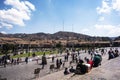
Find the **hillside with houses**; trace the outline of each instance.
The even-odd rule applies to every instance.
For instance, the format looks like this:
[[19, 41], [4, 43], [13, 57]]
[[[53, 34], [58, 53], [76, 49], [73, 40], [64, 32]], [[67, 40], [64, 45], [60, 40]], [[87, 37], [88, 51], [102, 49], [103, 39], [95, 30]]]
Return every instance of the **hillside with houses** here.
[[23, 34], [24, 33], [19, 34], [21, 33], [17, 34], [2, 34], [1, 32], [0, 37], [0, 45], [6, 44], [10, 44], [26, 46], [30, 45], [36, 47], [55, 47], [60, 44], [61, 45], [67, 47], [72, 47], [74, 44], [74, 47], [78, 47], [93, 46], [94, 43], [94, 46], [108, 46], [109, 48], [110, 44], [113, 44], [113, 46], [119, 46], [120, 38], [118, 37], [117, 37], [113, 40], [112, 38], [108, 37], [103, 37], [91, 36], [83, 34], [71, 32], [59, 31], [61, 32], [57, 32], [53, 34], [43, 33], [26, 34], [25, 33]]

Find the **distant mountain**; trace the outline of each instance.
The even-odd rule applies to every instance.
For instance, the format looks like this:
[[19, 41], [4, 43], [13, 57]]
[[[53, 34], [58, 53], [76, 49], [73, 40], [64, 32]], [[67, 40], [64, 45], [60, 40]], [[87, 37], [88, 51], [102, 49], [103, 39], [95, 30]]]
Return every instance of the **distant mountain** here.
[[0, 37], [6, 37], [6, 34], [4, 34], [0, 33]]
[[90, 36], [82, 34], [71, 32], [65, 32], [62, 31], [52, 34], [52, 37], [55, 39], [62, 39], [66, 40], [73, 39], [78, 39], [76, 40], [83, 39], [90, 38]]
[[110, 39], [114, 41], [117, 37], [110, 37]]
[[120, 36], [119, 36], [115, 38], [114, 41], [120, 40]]
[[88, 41], [109, 41], [114, 38], [104, 37], [95, 37], [83, 34], [71, 32], [62, 31], [58, 31], [60, 32], [57, 32], [53, 34], [41, 33], [27, 34], [23, 33], [15, 34], [4, 34], [0, 33], [0, 37], [16, 38], [20, 38], [24, 40], [45, 40], [43, 39], [54, 40], [52, 39], [57, 40], [73, 40]]

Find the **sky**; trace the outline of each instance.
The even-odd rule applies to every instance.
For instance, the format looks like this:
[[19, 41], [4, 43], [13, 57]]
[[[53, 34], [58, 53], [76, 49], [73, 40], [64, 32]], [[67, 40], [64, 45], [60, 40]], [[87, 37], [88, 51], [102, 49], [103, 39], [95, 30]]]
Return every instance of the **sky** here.
[[4, 34], [8, 34], [8, 33], [12, 34], [17, 33], [36, 33], [40, 32], [49, 33], [54, 33], [60, 31], [66, 31], [79, 33], [94, 36], [104, 36], [113, 37], [120, 36], [120, 0], [0, 0], [0, 32]]

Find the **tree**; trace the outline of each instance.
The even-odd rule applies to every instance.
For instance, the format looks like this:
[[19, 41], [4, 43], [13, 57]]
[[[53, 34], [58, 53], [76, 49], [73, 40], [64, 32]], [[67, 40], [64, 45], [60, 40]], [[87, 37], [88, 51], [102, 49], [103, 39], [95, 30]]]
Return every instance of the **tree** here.
[[57, 49], [58, 48], [62, 48], [62, 46], [61, 42], [57, 43], [56, 44]]
[[6, 55], [7, 55], [9, 50], [10, 50], [10, 48], [9, 44], [4, 44], [2, 48], [2, 53]]

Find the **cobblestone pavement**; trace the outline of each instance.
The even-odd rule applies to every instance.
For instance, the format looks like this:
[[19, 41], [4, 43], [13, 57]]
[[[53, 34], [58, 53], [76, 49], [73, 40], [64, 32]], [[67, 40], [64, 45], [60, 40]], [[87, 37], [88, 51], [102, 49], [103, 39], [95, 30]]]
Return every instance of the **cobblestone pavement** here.
[[[33, 61], [31, 62], [27, 63], [29, 64], [23, 63], [19, 63], [21, 64], [12, 66], [10, 65], [5, 68], [1, 67], [0, 68], [0, 74], [3, 78], [7, 78], [7, 80], [37, 80], [35, 79], [34, 78], [34, 69], [37, 68], [41, 68], [41, 65], [39, 65], [35, 62], [37, 61]], [[63, 70], [57, 71], [58, 72], [53, 72], [49, 73], [49, 67], [51, 63], [52, 65], [51, 60], [51, 59], [46, 60], [48, 61], [48, 63], [43, 70], [41, 70], [39, 75], [40, 77], [39, 76], [38, 80], [86, 80], [84, 79], [80, 79], [78, 76], [78, 79], [77, 78], [76, 76], [71, 78], [71, 76], [74, 74], [72, 74], [65, 76], [63, 74]], [[107, 55], [103, 56], [103, 58], [102, 65], [106, 65], [108, 61], [107, 60], [108, 55]], [[88, 57], [90, 56], [86, 53], [81, 53], [83, 54], [80, 54], [82, 59], [85, 59], [83, 58], [87, 56]], [[83, 75], [82, 76], [88, 75], [88, 74], [92, 73], [92, 71], [96, 70], [96, 67], [94, 70], [94, 67], [90, 73]], [[67, 68], [68, 66], [68, 64], [70, 63], [66, 63]], [[39, 60], [39, 63], [41, 63], [41, 60]], [[90, 78], [94, 78], [94, 76], [93, 76]], [[63, 57], [58, 57], [61, 58], [63, 59]], [[96, 80], [98, 79], [94, 79], [92, 80]], [[75, 77], [76, 79], [74, 79]], [[69, 60], [70, 62], [70, 59]]]
[[[21, 63], [18, 65], [14, 65], [10, 66], [12, 65], [7, 65], [7, 67], [6, 68], [2, 67], [0, 67], [0, 74], [3, 78], [7, 78], [9, 80], [32, 80], [34, 77], [34, 69], [37, 68], [41, 68], [42, 66], [38, 64], [37, 63], [36, 61], [32, 61], [27, 64], [25, 62]], [[53, 64], [51, 58], [46, 60], [48, 61], [48, 63], [43, 70], [40, 71], [40, 75], [38, 76], [42, 77], [46, 75], [52, 74], [50, 73], [49, 72], [49, 68], [50, 64]], [[65, 57], [61, 56], [63, 57], [59, 57], [55, 58], [55, 61], [56, 63], [56, 59], [59, 58], [59, 59], [62, 58], [62, 59]], [[69, 62], [68, 62], [66, 62], [65, 67], [68, 67]], [[41, 63], [41, 60], [39, 60], [39, 63]], [[69, 58], [69, 60], [70, 62], [71, 58]], [[83, 54], [81, 55], [85, 55], [87, 54]], [[63, 69], [61, 67], [61, 69], [59, 71]], [[59, 54], [58, 56], [60, 56]], [[52, 73], [54, 73], [53, 71]]]
[[[119, 60], [120, 62], [120, 56], [116, 58], [109, 60], [108, 59], [108, 55], [107, 54], [103, 56], [103, 58], [102, 65], [96, 68], [93, 68], [90, 72], [83, 75], [76, 75], [72, 74], [66, 75], [63, 74], [63, 71], [57, 72], [43, 77], [36, 79], [39, 80], [120, 80], [120, 74], [119, 76], [120, 72], [120, 65]], [[119, 50], [120, 52], [120, 47]]]
[[[93, 68], [90, 72], [84, 75], [76, 75], [74, 76], [74, 74], [65, 75], [63, 73], [64, 70], [40, 78], [38, 80], [97, 80], [97, 79], [95, 79], [95, 77], [93, 76], [92, 77], [88, 77], [86, 78], [85, 76], [87, 75], [87, 76], [96, 70], [97, 68]], [[103, 61], [102, 61], [102, 64], [104, 65], [106, 62], [108, 57], [108, 55], [103, 56]], [[82, 55], [82, 56], [86, 56], [86, 55]], [[98, 79], [98, 80], [101, 80], [101, 79]], [[98, 73], [100, 73], [98, 72]], [[87, 56], [88, 56], [88, 55]], [[100, 77], [101, 78], [101, 77]], [[89, 78], [89, 79], [88, 78]]]
[[[78, 75], [72, 76], [72, 74], [67, 76], [62, 77], [64, 78], [60, 78], [57, 80], [120, 80], [120, 65], [119, 60], [120, 62], [120, 56], [116, 58], [115, 58], [104, 63], [102, 63], [104, 64], [99, 67], [95, 68], [94, 68], [88, 73], [87, 73], [84, 75]], [[41, 80], [43, 79], [38, 79]]]

